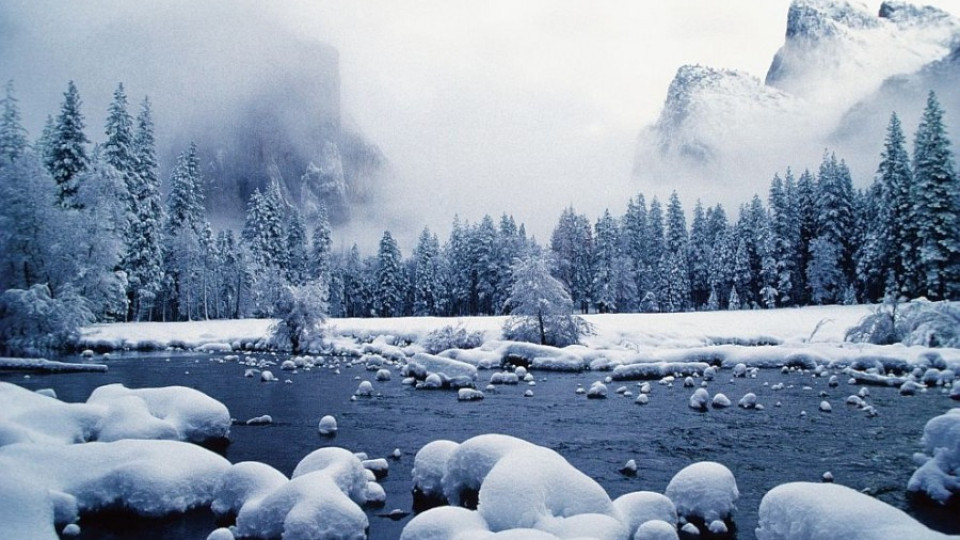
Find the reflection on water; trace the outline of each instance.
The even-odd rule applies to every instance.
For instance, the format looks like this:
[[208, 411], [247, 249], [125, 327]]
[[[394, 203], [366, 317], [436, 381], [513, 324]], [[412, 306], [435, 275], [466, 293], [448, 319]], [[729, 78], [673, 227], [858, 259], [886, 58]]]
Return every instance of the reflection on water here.
[[[735, 473], [741, 495], [734, 518], [740, 538], [753, 538], [760, 498], [772, 487], [788, 481], [819, 481], [823, 472], [831, 471], [837, 482], [870, 493], [917, 516], [926, 523], [945, 532], [960, 533], [956, 510], [910, 506], [904, 493], [925, 421], [957, 404], [935, 390], [912, 397], [900, 397], [895, 389], [871, 387], [869, 400], [881, 414], [874, 419], [842, 403], [857, 387], [828, 388], [827, 379], [763, 369], [756, 379], [730, 379], [726, 370], [708, 388], [711, 394], [722, 392], [735, 402], [747, 392], [755, 392], [766, 410], [722, 409], [699, 413], [686, 406], [692, 389], [654, 384], [649, 404], [642, 406], [613, 392], [621, 383], [612, 383], [608, 400], [588, 400], [574, 389], [604, 377], [603, 373], [568, 374], [536, 372], [536, 386], [502, 386], [479, 402], [458, 402], [454, 391], [418, 391], [401, 384], [399, 376], [382, 383], [362, 367], [341, 366], [339, 375], [329, 368], [292, 372], [272, 368], [280, 382], [266, 383], [244, 376], [245, 367], [234, 362], [218, 363], [219, 355], [150, 353], [112, 356], [108, 373], [30, 375], [4, 373], [0, 379], [33, 389], [52, 387], [64, 401], [83, 401], [96, 386], [117, 382], [133, 387], [184, 385], [198, 389], [225, 403], [238, 421], [269, 413], [275, 422], [266, 426], [234, 425], [225, 455], [233, 462], [252, 460], [268, 463], [289, 476], [300, 459], [318, 447], [335, 445], [385, 458], [397, 447], [404, 453], [399, 460], [390, 459], [390, 474], [380, 482], [388, 494], [385, 508], [369, 509], [370, 539], [396, 539], [412, 515], [396, 520], [384, 516], [392, 510], [412, 511], [410, 470], [417, 449], [436, 438], [460, 441], [479, 434], [495, 432], [516, 436], [556, 450], [576, 467], [599, 482], [613, 498], [635, 490], [663, 491], [675, 472], [694, 461], [720, 461]], [[217, 524], [207, 510], [158, 521], [110, 516], [80, 520], [84, 538], [110, 539], [203, 540]], [[336, 416], [340, 431], [334, 439], [317, 434], [318, 420], [327, 413]], [[360, 379], [371, 380], [379, 396], [350, 401]], [[617, 472], [628, 459], [636, 459], [640, 469], [634, 478]], [[818, 412], [821, 399], [832, 401], [833, 413]], [[784, 390], [770, 390], [777, 381], [786, 383]], [[479, 371], [483, 385], [492, 372]], [[636, 382], [623, 384], [636, 394]], [[521, 396], [530, 387], [535, 397]]]

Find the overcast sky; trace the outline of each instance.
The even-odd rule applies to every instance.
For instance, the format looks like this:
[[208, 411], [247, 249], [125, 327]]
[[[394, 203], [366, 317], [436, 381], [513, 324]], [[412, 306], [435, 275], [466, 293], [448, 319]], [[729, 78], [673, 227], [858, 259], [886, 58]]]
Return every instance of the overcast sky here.
[[[391, 226], [408, 246], [424, 224], [445, 235], [454, 213], [475, 222], [485, 213], [510, 212], [544, 242], [564, 206], [571, 204], [594, 219], [606, 208], [619, 215], [636, 189], [630, 178], [636, 133], [656, 118], [676, 68], [688, 62], [742, 70], [762, 78], [783, 39], [789, 0], [672, 0], [659, 2], [539, 0], [505, 1], [392, 0], [201, 3], [166, 2], [161, 9], [141, 2], [8, 0], [5, 16], [19, 14], [35, 22], [37, 35], [47, 35], [68, 58], [83, 58], [71, 41], [90, 43], [106, 27], [111, 35], [128, 20], [145, 29], [156, 19], [146, 9], [160, 9], [168, 16], [194, 17], [197, 31], [223, 34], [225, 39], [282, 39], [277, 28], [290, 28], [303, 38], [324, 40], [340, 50], [343, 112], [387, 155], [397, 175], [388, 203], [361, 227], [378, 232]], [[118, 80], [137, 81], [137, 70], [151, 71], [150, 65], [124, 63], [125, 56], [82, 68], [59, 57], [58, 51], [15, 51], [28, 62], [5, 59], [0, 51], [0, 77], [16, 79], [28, 126], [35, 135], [45, 115], [58, 106], [66, 80], [79, 78], [85, 102], [96, 106], [88, 124], [100, 127], [102, 110]], [[928, 1], [960, 15], [960, 0]], [[243, 63], [244, 57], [224, 57], [225, 68]], [[681, 193], [688, 212], [698, 194]], [[121, 41], [103, 44], [101, 52], [125, 47]], [[171, 51], [176, 51], [178, 36], [170, 36]], [[46, 110], [37, 119], [30, 108]], [[132, 96], [151, 91], [135, 87]], [[866, 2], [873, 12], [880, 2]], [[768, 179], [757, 179], [763, 191]]]

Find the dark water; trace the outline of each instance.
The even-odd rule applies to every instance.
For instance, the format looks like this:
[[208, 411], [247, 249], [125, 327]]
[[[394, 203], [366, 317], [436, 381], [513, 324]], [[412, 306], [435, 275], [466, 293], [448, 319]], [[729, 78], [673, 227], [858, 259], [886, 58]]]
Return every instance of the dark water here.
[[[695, 461], [712, 460], [725, 464], [735, 475], [741, 494], [733, 519], [740, 539], [753, 539], [760, 499], [772, 486], [791, 481], [819, 481], [823, 473], [830, 470], [838, 483], [869, 492], [944, 532], [960, 533], [960, 520], [955, 512], [906, 501], [905, 485], [915, 467], [910, 456], [921, 449], [919, 441], [925, 421], [959, 404], [934, 390], [912, 397], [901, 397], [894, 388], [871, 387], [869, 400], [881, 414], [873, 419], [843, 401], [860, 387], [845, 385], [829, 389], [826, 378], [763, 369], [756, 379], [731, 379], [727, 369], [709, 386], [710, 393], [724, 392], [735, 404], [745, 392], [755, 392], [766, 410], [722, 409], [700, 413], [686, 406], [692, 390], [676, 384], [671, 388], [654, 383], [649, 405], [641, 406], [613, 392], [621, 384], [638, 394], [637, 382], [609, 383], [610, 399], [589, 400], [574, 391], [606, 376], [602, 373], [565, 374], [536, 371], [537, 385], [503, 386], [480, 402], [458, 402], [453, 391], [418, 391], [402, 384], [396, 371], [391, 382], [378, 382], [363, 367], [342, 368], [339, 376], [329, 369], [293, 372], [271, 368], [281, 381], [289, 378], [293, 383], [261, 383], [259, 379], [243, 377], [246, 366], [212, 361], [220, 355], [156, 354], [113, 356], [108, 373], [33, 375], [2, 373], [0, 379], [33, 389], [53, 387], [62, 401], [83, 401], [95, 387], [118, 381], [130, 387], [181, 385], [193, 387], [225, 403], [233, 417], [241, 421], [264, 414], [273, 416], [272, 426], [233, 426], [226, 456], [233, 462], [252, 460], [268, 463], [289, 476], [300, 459], [318, 447], [333, 445], [368, 453], [371, 458], [386, 457], [397, 447], [404, 453], [399, 461], [390, 460], [389, 476], [380, 481], [388, 496], [383, 509], [369, 509], [370, 539], [396, 539], [410, 517], [397, 521], [377, 516], [395, 509], [412, 510], [410, 471], [416, 451], [431, 440], [448, 439], [459, 442], [476, 435], [495, 432], [516, 436], [557, 451], [576, 467], [599, 482], [612, 498], [637, 490], [663, 491], [675, 472]], [[112, 539], [203, 540], [216, 525], [210, 512], [198, 511], [176, 519], [158, 520], [128, 519], [120, 515], [82, 518], [83, 538]], [[338, 418], [339, 434], [332, 439], [317, 435], [318, 418], [328, 413]], [[355, 376], [372, 381], [380, 397], [349, 401], [359, 382]], [[630, 458], [641, 467], [636, 477], [625, 477], [617, 471]], [[819, 413], [820, 391], [827, 392], [834, 412]], [[786, 383], [784, 390], [770, 390], [776, 382]], [[535, 397], [521, 396], [530, 387]], [[480, 371], [484, 382], [492, 372]]]

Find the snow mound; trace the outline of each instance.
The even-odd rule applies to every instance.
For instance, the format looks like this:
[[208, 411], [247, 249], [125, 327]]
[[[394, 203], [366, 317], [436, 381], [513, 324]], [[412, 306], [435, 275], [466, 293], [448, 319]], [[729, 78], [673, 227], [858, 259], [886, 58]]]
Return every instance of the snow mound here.
[[479, 490], [484, 479], [490, 471], [501, 458], [519, 448], [533, 447], [531, 443], [514, 437], [498, 434], [484, 434], [472, 438], [462, 443], [450, 453], [445, 464], [445, 470], [441, 481], [443, 486], [443, 493], [451, 505], [459, 505], [464, 495]]
[[922, 491], [932, 499], [942, 504], [946, 503], [960, 492], [960, 409], [951, 409], [947, 413], [933, 418], [926, 423], [921, 441], [924, 446], [924, 453], [919, 453], [914, 456], [919, 466], [908, 482], [908, 490], [916, 492]]
[[53, 526], [54, 520], [71, 522], [76, 520], [79, 512], [121, 507], [142, 516], [157, 517], [209, 505], [222, 476], [231, 467], [227, 460], [199, 446], [177, 441], [125, 440], [116, 442], [67, 445], [33, 444], [12, 444], [0, 448], [0, 469], [5, 473], [0, 488], [0, 530], [5, 538], [57, 538]]
[[636, 531], [633, 540], [678, 540], [678, 536], [676, 526], [661, 520], [651, 520], [643, 523]]
[[448, 380], [462, 379], [468, 381], [473, 381], [477, 379], [477, 368], [467, 363], [439, 356], [422, 353], [416, 353], [402, 369], [402, 376], [412, 376], [420, 380], [424, 379], [430, 374], [440, 375], [441, 379]]
[[178, 386], [159, 388], [129, 389], [119, 384], [103, 386], [94, 390], [86, 403], [69, 403], [10, 384], [0, 382], [0, 445], [21, 442], [68, 444], [96, 441], [106, 442], [123, 439], [156, 439], [181, 440], [201, 443], [213, 439], [225, 438], [229, 434], [230, 418], [229, 411], [222, 403], [194, 389]]
[[584, 533], [597, 525], [605, 529], [610, 528], [606, 521], [612, 521], [618, 529], [623, 525], [613, 518], [614, 508], [607, 494], [601, 486], [568, 463], [564, 458], [552, 450], [528, 444], [522, 448], [515, 448], [499, 460], [486, 476], [479, 492], [478, 511], [493, 531], [520, 528], [536, 528], [549, 531], [555, 534], [573, 526], [563, 519], [584, 514], [604, 514], [606, 519], [590, 519], [590, 525], [583, 529]]
[[740, 496], [734, 476], [728, 468], [719, 463], [706, 461], [692, 464], [679, 471], [670, 481], [664, 494], [673, 501], [679, 515], [700, 518], [706, 522], [727, 518], [735, 509], [734, 501]]
[[663, 494], [646, 491], [626, 493], [612, 502], [620, 520], [624, 523], [629, 531], [635, 531], [644, 523], [651, 521], [660, 521], [667, 522], [675, 532], [675, 528], [677, 521], [677, 513], [673, 502]]
[[[369, 487], [365, 470], [359, 458], [345, 448], [327, 447], [316, 450], [302, 459], [296, 467], [290, 481], [271, 486], [271, 490], [251, 490], [237, 514], [236, 525], [238, 537], [281, 538], [288, 540], [365, 540], [368, 519], [359, 505], [377, 501], [383, 490]], [[251, 475], [260, 480], [260, 474], [273, 476], [268, 472]], [[271, 485], [277, 480], [270, 479]], [[265, 483], [259, 487], [267, 487]]]
[[[154, 418], [171, 426], [176, 432], [180, 440], [198, 442], [227, 437], [229, 433], [230, 417], [228, 409], [220, 402], [195, 389], [179, 386], [155, 388], [130, 389], [120, 384], [112, 384], [96, 388], [87, 400], [87, 404], [104, 405], [118, 414], [118, 418], [105, 418], [104, 429], [108, 429], [113, 439], [105, 438], [102, 432], [99, 440], [115, 440], [119, 438], [132, 438], [127, 432], [138, 430], [135, 424], [138, 418], [133, 408], [142, 403], [147, 413]], [[125, 404], [132, 404], [131, 411], [123, 411]]]
[[758, 540], [902, 540], [908, 538], [912, 540], [946, 539], [951, 537], [928, 529], [901, 510], [847, 487], [833, 483], [818, 483], [796, 482], [777, 486], [766, 494], [761, 501], [756, 535]]
[[234, 465], [223, 475], [215, 492], [215, 497], [212, 504], [212, 510], [219, 515], [235, 515], [241, 508], [246, 501], [261, 498], [284, 484], [289, 480], [284, 475], [272, 467], [261, 462], [241, 462]]
[[488, 538], [489, 529], [486, 523], [478, 513], [464, 508], [451, 506], [444, 506], [431, 509], [416, 516], [405, 526], [399, 540], [451, 540], [461, 538]]
[[447, 440], [435, 440], [422, 447], [417, 453], [414, 460], [414, 466], [411, 472], [415, 492], [418, 491], [427, 497], [443, 497], [444, 490], [442, 480], [446, 470], [446, 464], [452, 453], [459, 447], [458, 443]]

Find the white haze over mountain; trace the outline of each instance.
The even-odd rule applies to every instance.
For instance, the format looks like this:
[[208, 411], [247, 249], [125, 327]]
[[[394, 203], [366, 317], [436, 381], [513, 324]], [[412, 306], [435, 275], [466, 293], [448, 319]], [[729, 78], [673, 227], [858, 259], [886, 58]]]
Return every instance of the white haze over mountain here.
[[[68, 79], [78, 81], [91, 139], [100, 140], [105, 111], [116, 83], [123, 80], [134, 103], [145, 93], [154, 99], [160, 136], [178, 131], [179, 124], [198, 120], [217, 123], [229, 103], [277, 70], [310, 70], [308, 59], [292, 52], [298, 43], [327, 42], [339, 50], [343, 115], [383, 151], [395, 174], [374, 208], [336, 236], [347, 245], [356, 240], [369, 251], [384, 228], [391, 228], [407, 251], [424, 224], [445, 236], [454, 213], [475, 222], [485, 214], [511, 213], [542, 241], [546, 240], [564, 206], [570, 204], [594, 218], [606, 208], [619, 215], [629, 197], [646, 187], [632, 178], [638, 132], [657, 119], [678, 66], [696, 64], [739, 70], [762, 79], [783, 40], [789, 0], [683, 0], [668, 2], [497, 1], [491, 2], [404, 1], [192, 2], [49, 1], [8, 0], [0, 8], [0, 79], [14, 79], [30, 135], [37, 136], [47, 114], [55, 113]], [[771, 174], [787, 165], [816, 167], [822, 149], [795, 153], [795, 161], [746, 168], [735, 183], [712, 194], [681, 180], [661, 179], [661, 186], [676, 185], [689, 209], [696, 197], [729, 205], [743, 201], [739, 193], [764, 193]], [[223, 46], [193, 51], [196, 36], [211, 36]], [[927, 2], [960, 15], [957, 0]], [[875, 14], [880, 2], [869, 2], [869, 10]]]

